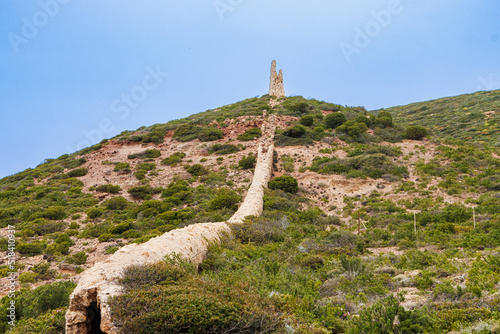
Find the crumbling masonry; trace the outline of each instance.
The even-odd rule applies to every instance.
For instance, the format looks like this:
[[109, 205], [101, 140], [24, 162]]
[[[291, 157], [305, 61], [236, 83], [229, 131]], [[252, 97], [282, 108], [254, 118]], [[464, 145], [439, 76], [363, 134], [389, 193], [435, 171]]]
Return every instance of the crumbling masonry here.
[[268, 95], [276, 97], [278, 98], [281, 97], [285, 97], [285, 93], [283, 79], [283, 74], [281, 69], [278, 74], [276, 70], [276, 61], [274, 60], [273, 59], [271, 67], [270, 86]]

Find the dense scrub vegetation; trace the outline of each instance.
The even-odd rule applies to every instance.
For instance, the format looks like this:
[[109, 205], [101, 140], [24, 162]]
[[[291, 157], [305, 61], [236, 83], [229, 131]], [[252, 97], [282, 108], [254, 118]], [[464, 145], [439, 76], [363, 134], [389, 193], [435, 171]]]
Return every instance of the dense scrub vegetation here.
[[[419, 125], [431, 130], [434, 133], [443, 139], [466, 141], [472, 143], [486, 143], [498, 147], [500, 142], [500, 133], [499, 129], [500, 115], [500, 90], [494, 91], [486, 91], [423, 102], [415, 103], [408, 105], [389, 108], [384, 110], [393, 114], [396, 122], [405, 123], [409, 125]], [[487, 113], [491, 112], [490, 117]]]
[[[84, 155], [100, 150], [106, 141], [75, 153], [48, 160], [36, 167], [0, 180], [0, 226], [16, 225], [17, 251], [23, 256], [45, 255], [44, 261], [30, 268], [19, 262], [21, 291], [17, 300], [24, 310], [14, 333], [61, 333], [72, 283], [60, 282], [29, 291], [28, 285], [54, 279], [68, 279], [50, 267], [49, 263], [66, 263], [79, 273], [87, 262], [90, 247], [76, 252], [71, 250], [80, 237], [108, 243], [108, 255], [127, 243], [141, 243], [173, 229], [196, 223], [225, 221], [235, 212], [250, 179], [235, 187], [234, 171], [249, 174], [257, 158], [238, 141], [250, 141], [262, 136], [259, 128], [251, 128], [234, 139], [224, 138], [223, 131], [234, 117], [262, 115], [262, 111], [296, 117], [276, 132], [275, 145], [322, 145], [314, 160], [307, 163], [289, 152], [274, 160], [287, 174], [271, 180], [265, 193], [263, 217], [250, 217], [244, 224], [232, 226], [233, 236], [225, 237], [222, 245], [212, 245], [209, 255], [197, 271], [177, 259], [157, 265], [130, 268], [122, 282], [128, 293], [114, 300], [114, 314], [124, 332], [171, 332], [180, 327], [191, 333], [228, 332], [365, 333], [447, 333], [454, 330], [469, 333], [496, 333], [500, 325], [498, 290], [500, 286], [500, 165], [496, 127], [497, 113], [486, 119], [484, 112], [498, 109], [496, 92], [482, 92], [472, 96], [452, 98], [370, 112], [361, 107], [350, 107], [296, 97], [286, 98], [272, 110], [268, 96], [254, 98], [179, 120], [123, 133], [115, 138], [123, 142], [161, 143], [168, 133], [179, 141], [199, 140], [204, 156], [200, 161], [181, 152], [163, 155], [159, 149], [144, 147], [121, 162], [104, 161], [112, 176], [129, 177], [135, 186], [109, 181], [84, 185], [91, 170]], [[356, 196], [347, 194], [341, 207], [332, 206], [328, 198], [322, 198], [322, 212], [299, 176], [307, 170], [324, 175], [340, 174], [354, 181], [369, 178], [391, 182], [391, 194], [382, 188]], [[178, 166], [183, 174], [167, 185], [158, 186], [154, 178], [161, 170]], [[411, 153], [389, 143], [399, 143], [405, 138], [426, 141], [412, 143]], [[0, 250], [7, 251], [7, 238], [0, 238]], [[6, 277], [10, 269], [1, 264], [0, 277]], [[431, 157], [426, 156], [430, 142], [436, 146]], [[404, 300], [404, 296], [418, 295], [417, 300]], [[5, 319], [0, 322], [0, 332], [5, 332]], [[7, 298], [0, 300], [2, 309], [7, 306]], [[391, 247], [382, 251], [372, 249]]]

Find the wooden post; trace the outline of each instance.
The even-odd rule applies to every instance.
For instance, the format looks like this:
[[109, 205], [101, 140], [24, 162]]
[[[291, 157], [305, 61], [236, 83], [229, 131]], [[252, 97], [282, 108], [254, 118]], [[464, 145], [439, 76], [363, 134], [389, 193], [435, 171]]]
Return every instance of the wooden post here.
[[414, 211], [414, 230], [415, 236], [417, 235], [416, 220], [416, 214]]
[[473, 216], [474, 226], [474, 230], [476, 227], [476, 223], [475, 212], [475, 208], [473, 208]]

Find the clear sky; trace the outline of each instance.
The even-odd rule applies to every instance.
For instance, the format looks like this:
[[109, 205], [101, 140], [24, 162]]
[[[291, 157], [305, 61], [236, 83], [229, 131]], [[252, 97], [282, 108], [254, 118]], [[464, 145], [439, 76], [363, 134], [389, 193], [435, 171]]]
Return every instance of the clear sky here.
[[277, 59], [277, 69], [283, 69], [286, 94], [375, 109], [476, 91], [500, 88], [500, 3], [496, 0], [356, 0], [352, 1], [328, 0], [293, 1], [287, 0], [150, 0], [133, 1], [118, 0], [2, 0], [0, 6], [0, 177], [35, 166], [47, 158], [54, 158], [113, 136], [123, 131], [167, 121], [267, 93], [271, 60]]

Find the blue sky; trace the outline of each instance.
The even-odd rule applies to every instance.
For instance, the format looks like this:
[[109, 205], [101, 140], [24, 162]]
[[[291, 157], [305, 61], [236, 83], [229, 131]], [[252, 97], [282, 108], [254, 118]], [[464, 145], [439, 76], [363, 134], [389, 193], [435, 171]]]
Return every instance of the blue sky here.
[[296, 1], [274, 0], [148, 0], [134, 1], [112, 0], [47, 0], [33, 1], [3, 0], [0, 6], [0, 177], [35, 166], [43, 160], [71, 152], [127, 130], [183, 117], [251, 97], [267, 94], [270, 60], [277, 59], [279, 69], [283, 69], [286, 93], [348, 105], [364, 105], [368, 110], [483, 90], [500, 89], [500, 3], [496, 0], [469, 1], [461, 0], [363, 0], [351, 1], [329, 0]]

